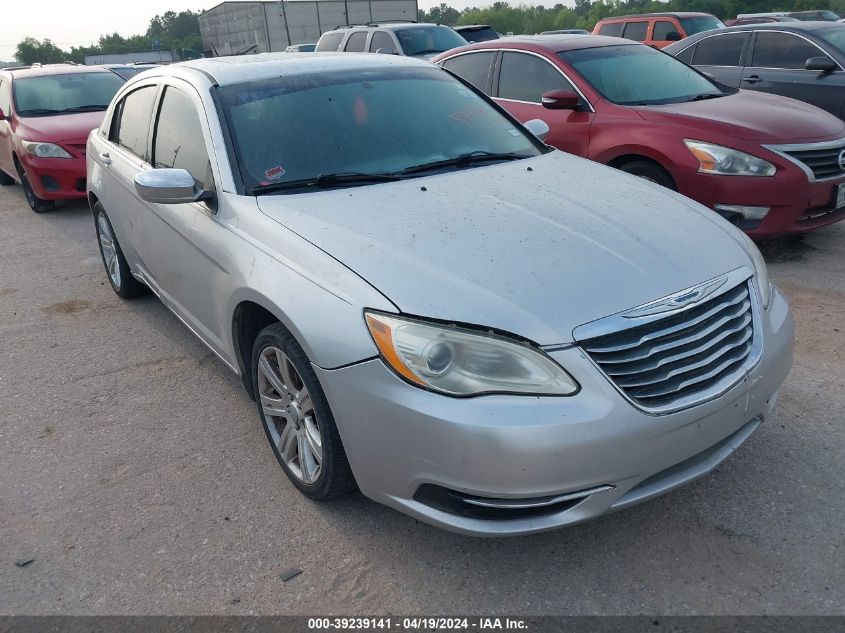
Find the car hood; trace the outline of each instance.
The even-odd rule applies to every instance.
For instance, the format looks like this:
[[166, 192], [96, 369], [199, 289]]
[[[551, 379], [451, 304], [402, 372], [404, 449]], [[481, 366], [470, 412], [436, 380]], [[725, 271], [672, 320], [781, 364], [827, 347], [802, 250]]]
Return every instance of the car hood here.
[[692, 131], [698, 128], [717, 132], [740, 139], [781, 143], [786, 142], [819, 140], [842, 136], [845, 132], [845, 123], [838, 118], [810, 104], [776, 95], [752, 91], [740, 90], [735, 94], [719, 98], [693, 102], [652, 106], [638, 106], [637, 111], [643, 119], [657, 123], [678, 125], [691, 128], [689, 135], [695, 137]]
[[403, 312], [452, 322], [481, 325], [517, 334], [542, 345], [570, 342], [575, 326], [660, 298], [751, 262], [727, 224], [711, 212], [672, 191], [595, 163], [557, 151], [534, 158], [364, 187], [290, 195], [269, 195], [257, 198], [261, 211], [330, 254], [377, 288]]
[[62, 142], [85, 145], [90, 131], [100, 126], [106, 113], [102, 112], [89, 112], [37, 117], [20, 118], [17, 130], [18, 135], [27, 140], [58, 143]]

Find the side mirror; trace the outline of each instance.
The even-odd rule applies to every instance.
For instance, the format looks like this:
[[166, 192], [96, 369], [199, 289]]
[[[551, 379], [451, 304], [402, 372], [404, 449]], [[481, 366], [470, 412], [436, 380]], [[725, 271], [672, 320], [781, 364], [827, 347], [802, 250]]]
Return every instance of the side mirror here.
[[806, 60], [805, 65], [805, 70], [820, 71], [824, 73], [829, 73], [838, 69], [838, 66], [835, 61], [828, 57], [824, 56], [820, 56], [816, 57], [812, 57]]
[[383, 47], [376, 50], [377, 55], [378, 54], [383, 54], [396, 55], [397, 53], [395, 50]]
[[580, 96], [575, 92], [571, 90], [561, 89], [556, 89], [543, 94], [541, 100], [543, 107], [553, 110], [568, 109], [572, 110], [577, 109], [580, 103]]
[[524, 124], [525, 128], [541, 141], [545, 142], [550, 130], [550, 129], [547, 123], [540, 119], [533, 119], [528, 121]]
[[675, 31], [671, 31], [666, 34], [664, 41], [670, 41], [674, 42], [679, 41], [683, 39], [679, 32]]
[[146, 202], [162, 204], [182, 204], [200, 201], [209, 199], [213, 196], [212, 192], [198, 189], [193, 177], [185, 169], [171, 169], [152, 169], [139, 173], [134, 180], [135, 189], [139, 197]]

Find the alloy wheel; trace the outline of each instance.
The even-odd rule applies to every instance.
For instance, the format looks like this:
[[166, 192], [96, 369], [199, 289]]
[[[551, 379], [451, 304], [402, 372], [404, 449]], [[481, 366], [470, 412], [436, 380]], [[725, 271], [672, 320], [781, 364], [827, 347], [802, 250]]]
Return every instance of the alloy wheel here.
[[112, 283], [118, 290], [121, 285], [121, 276], [115, 241], [108, 221], [104, 214], [100, 212], [97, 218], [98, 229], [100, 246], [105, 266]]
[[258, 393], [267, 428], [277, 451], [290, 473], [304, 484], [310, 485], [316, 483], [320, 476], [323, 458], [322, 439], [312, 398], [302, 379], [288, 356], [277, 347], [270, 345], [261, 350], [258, 365]]

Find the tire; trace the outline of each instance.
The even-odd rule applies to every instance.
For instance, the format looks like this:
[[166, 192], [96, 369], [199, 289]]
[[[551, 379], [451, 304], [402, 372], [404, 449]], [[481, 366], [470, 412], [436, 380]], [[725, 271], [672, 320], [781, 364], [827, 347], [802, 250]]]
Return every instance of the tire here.
[[18, 163], [17, 167], [20, 180], [27, 201], [32, 210], [37, 213], [42, 213], [52, 211], [55, 206], [54, 201], [42, 199], [36, 195], [31, 185], [24, 169], [22, 165]]
[[132, 274], [120, 247], [109, 219], [102, 205], [98, 201], [93, 208], [97, 238], [101, 256], [109, 282], [115, 293], [123, 299], [131, 299], [145, 294], [150, 291], [146, 286], [137, 280]]
[[9, 186], [15, 184], [15, 179], [0, 169], [0, 186]]
[[252, 362], [253, 387], [260, 417], [268, 440], [277, 459], [288, 478], [300, 491], [313, 500], [324, 501], [337, 497], [354, 489], [355, 483], [330, 407], [309, 360], [299, 344], [281, 323], [273, 323], [260, 332], [253, 345]]
[[655, 183], [672, 190], [677, 191], [676, 186], [671, 176], [658, 164], [648, 160], [636, 160], [622, 164], [618, 169], [625, 172]]

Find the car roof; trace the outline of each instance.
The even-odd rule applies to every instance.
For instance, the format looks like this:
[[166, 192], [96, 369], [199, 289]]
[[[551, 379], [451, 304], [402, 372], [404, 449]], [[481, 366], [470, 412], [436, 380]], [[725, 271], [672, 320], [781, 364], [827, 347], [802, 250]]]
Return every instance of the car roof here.
[[799, 21], [793, 22], [777, 22], [739, 25], [702, 32], [705, 34], [711, 34], [718, 32], [738, 31], [751, 29], [758, 30], [769, 30], [799, 32], [810, 32], [834, 28], [840, 28], [845, 27], [843, 23], [828, 21]]
[[111, 71], [106, 68], [94, 66], [88, 66], [73, 64], [46, 64], [34, 66], [14, 69], [8, 69], [2, 72], [10, 73], [12, 77], [16, 79], [40, 76], [47, 76], [63, 74], [98, 73], [110, 73]]
[[418, 23], [409, 21], [407, 22], [390, 22], [372, 23], [356, 25], [341, 25], [328, 32], [343, 32], [358, 29], [362, 30], [375, 29], [390, 30], [416, 28], [424, 28], [439, 27], [444, 25], [432, 23]]
[[620, 20], [624, 20], [632, 18], [670, 17], [682, 18], [693, 17], [715, 17], [711, 14], [704, 12], [660, 12], [656, 13], [634, 14], [620, 16], [614, 16], [601, 19], [599, 22], [606, 22]]
[[[155, 71], [160, 75], [173, 76], [186, 78], [197, 71], [201, 73], [218, 85], [226, 85], [273, 78], [282, 76], [337, 71], [350, 71], [392, 67], [415, 67], [430, 68], [431, 64], [425, 61], [405, 56], [326, 52], [315, 53], [267, 53], [251, 55], [198, 59], [161, 67]], [[141, 80], [151, 77], [150, 73], [136, 76]]]
[[464, 51], [481, 48], [504, 48], [541, 50], [548, 53], [555, 53], [573, 50], [613, 46], [644, 46], [643, 44], [627, 39], [615, 37], [593, 35], [587, 36], [576, 34], [550, 34], [548, 35], [528, 35], [510, 36], [490, 41], [474, 43], [456, 50]]

